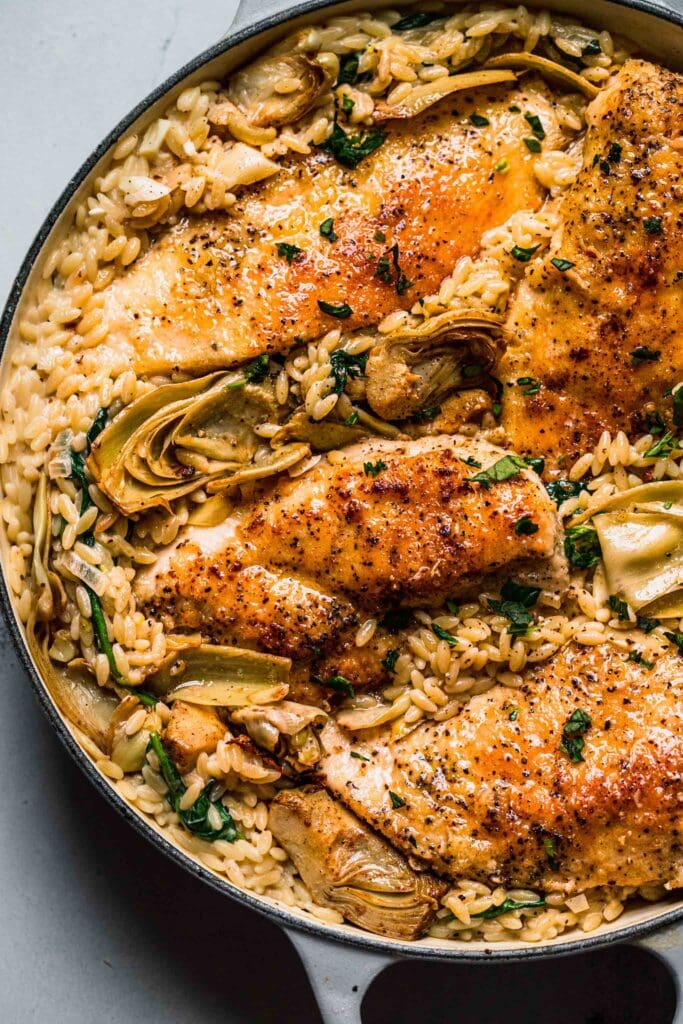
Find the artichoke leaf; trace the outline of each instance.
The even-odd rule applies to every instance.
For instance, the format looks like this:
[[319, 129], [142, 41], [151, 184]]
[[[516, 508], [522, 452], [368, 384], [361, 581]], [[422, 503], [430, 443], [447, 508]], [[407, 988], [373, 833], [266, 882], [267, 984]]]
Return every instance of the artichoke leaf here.
[[313, 726], [324, 724], [329, 716], [319, 708], [285, 700], [274, 704], [240, 708], [231, 715], [232, 721], [245, 727], [251, 739], [258, 745], [279, 758], [287, 757], [297, 770], [309, 770], [321, 759], [322, 747]]
[[206, 486], [206, 491], [212, 495], [232, 487], [255, 481], [278, 473], [291, 468], [312, 454], [308, 444], [298, 443], [284, 445], [265, 456], [262, 461], [252, 463], [247, 468], [241, 469], [229, 475], [212, 479]]
[[36, 610], [37, 617], [43, 620], [49, 620], [66, 605], [66, 594], [60, 578], [50, 567], [49, 560], [50, 547], [52, 536], [52, 519], [49, 502], [47, 477], [42, 473], [39, 478], [33, 510], [34, 547], [32, 565], [32, 576], [37, 591]]
[[289, 688], [287, 682], [291, 666], [291, 660], [240, 648], [203, 644], [173, 654], [165, 659], [156, 671], [146, 678], [145, 685], [154, 693], [169, 701], [179, 699], [191, 704], [221, 707], [240, 707], [280, 700], [287, 694]]
[[410, 118], [418, 115], [430, 106], [455, 92], [515, 81], [517, 76], [512, 70], [491, 70], [488, 68], [440, 78], [414, 87], [406, 98], [395, 104], [380, 102], [376, 104], [372, 120], [379, 121]]
[[498, 316], [482, 314], [475, 316], [449, 311], [416, 324], [408, 324], [385, 335], [370, 352], [365, 371], [367, 401], [373, 411], [384, 419], [397, 420], [410, 418], [428, 407], [437, 405], [442, 398], [451, 391], [480, 387], [497, 359], [502, 333], [502, 321]]
[[357, 422], [350, 424], [331, 416], [319, 421], [311, 419], [303, 406], [295, 410], [271, 441], [274, 448], [286, 441], [295, 440], [308, 443], [312, 450], [325, 452], [341, 448], [371, 436], [381, 436], [395, 439], [400, 433], [396, 427], [360, 409], [355, 409]]
[[533, 71], [574, 91], [582, 92], [587, 98], [592, 99], [598, 95], [599, 88], [580, 75], [557, 62], [532, 53], [522, 52], [516, 52], [497, 55], [488, 59], [485, 65], [486, 69], [499, 69], [506, 68], [521, 72], [528, 71]]
[[607, 498], [591, 515], [600, 543], [607, 585], [611, 593], [622, 597], [635, 612], [647, 609], [648, 613], [664, 617], [682, 614], [683, 604], [683, 481], [663, 481], [646, 484]]

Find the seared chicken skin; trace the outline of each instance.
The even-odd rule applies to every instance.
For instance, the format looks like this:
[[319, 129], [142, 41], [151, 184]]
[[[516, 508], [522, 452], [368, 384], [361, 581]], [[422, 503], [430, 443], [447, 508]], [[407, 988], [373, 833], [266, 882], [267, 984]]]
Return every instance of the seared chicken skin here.
[[[511, 478], [489, 486], [472, 480], [477, 471], [466, 459], [488, 468], [505, 454], [484, 442], [440, 436], [413, 441], [374, 441], [355, 445], [325, 459], [299, 479], [278, 478], [218, 528], [187, 530], [137, 582], [137, 593], [150, 614], [162, 617], [170, 629], [199, 630], [214, 643], [229, 643], [299, 659], [334, 652], [343, 655], [345, 671], [368, 683], [383, 651], [381, 637], [370, 650], [349, 645], [349, 631], [365, 618], [399, 606], [410, 608], [438, 605], [448, 597], [479, 592], [482, 586], [512, 575], [518, 580], [552, 586], [563, 584], [567, 567], [558, 552], [559, 528], [555, 507], [538, 478], [528, 468], [517, 469]], [[526, 515], [539, 527], [533, 534], [516, 534], [514, 524]]]
[[[583, 169], [564, 197], [560, 210], [564, 224], [560, 237], [545, 259], [534, 261], [511, 306], [508, 324], [512, 339], [498, 373], [506, 385], [502, 421], [514, 449], [527, 454], [572, 457], [595, 443], [602, 431], [648, 432], [643, 414], [649, 402], [658, 403], [683, 371], [683, 230], [683, 77], [649, 63], [631, 60], [589, 106]], [[531, 376], [542, 385], [537, 394], [527, 395], [517, 382]]]
[[[400, 740], [383, 731], [348, 736], [330, 721], [321, 734], [327, 753], [320, 765], [320, 777], [330, 791], [404, 852], [419, 858], [441, 875], [567, 892], [607, 884], [635, 886], [661, 879], [683, 885], [683, 853], [679, 842], [683, 819], [683, 705], [680, 699], [683, 665], [680, 655], [663, 651], [651, 672], [607, 646], [584, 649], [570, 644], [550, 662], [528, 671], [523, 688], [513, 691], [499, 686], [471, 700], [456, 719], [425, 723]], [[406, 804], [394, 809], [390, 791]]]
[[[299, 339], [312, 340], [340, 323], [320, 310], [318, 300], [337, 305], [348, 304], [353, 312], [343, 323], [347, 329], [374, 325], [396, 308], [409, 308], [422, 296], [435, 291], [460, 257], [476, 253], [482, 232], [506, 220], [515, 210], [540, 207], [544, 193], [532, 173], [533, 158], [521, 141], [529, 125], [510, 105], [541, 117], [551, 146], [560, 147], [566, 143], [547, 88], [538, 80], [524, 89], [503, 85], [459, 95], [406, 122], [391, 122], [386, 142], [354, 170], [348, 170], [320, 150], [305, 158], [292, 158], [272, 180], [244, 192], [230, 212], [190, 217], [164, 232], [147, 253], [107, 289], [105, 300], [112, 340], [133, 343], [137, 373], [168, 372], [179, 369], [193, 373], [228, 367], [262, 352], [285, 352]], [[399, 246], [400, 270], [412, 285], [399, 295], [394, 281], [377, 276], [378, 260], [395, 245]], [[303, 250], [291, 263], [277, 252], [277, 244], [284, 242]], [[333, 216], [337, 242], [321, 236], [320, 225]], [[475, 127], [468, 118], [475, 111], [489, 120], [490, 127]], [[494, 165], [504, 159], [510, 167], [505, 174], [494, 173]]]

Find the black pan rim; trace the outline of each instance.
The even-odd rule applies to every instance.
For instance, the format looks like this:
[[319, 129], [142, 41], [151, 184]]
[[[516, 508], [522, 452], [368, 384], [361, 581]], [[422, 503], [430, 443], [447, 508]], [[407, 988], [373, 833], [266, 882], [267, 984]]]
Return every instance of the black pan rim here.
[[[38, 701], [61, 741], [80, 768], [108, 803], [140, 834], [179, 866], [220, 893], [251, 909], [287, 930], [292, 929], [328, 943], [340, 944], [397, 959], [419, 959], [479, 963], [540, 959], [583, 953], [611, 945], [635, 942], [680, 920], [683, 916], [683, 906], [662, 912], [653, 918], [594, 936], [515, 949], [466, 949], [465, 944], [451, 948], [426, 946], [384, 939], [358, 930], [358, 934], [338, 930], [338, 926], [303, 919], [291, 912], [219, 878], [170, 842], [128, 804], [98, 770], [77, 742], [49, 696], [30, 656], [14, 612], [3, 566], [0, 572], [0, 611], [20, 660], [28, 675]], [[289, 9], [231, 33], [181, 67], [140, 101], [105, 137], [73, 175], [48, 213], [23, 260], [12, 286], [0, 322], [0, 360], [4, 353], [13, 319], [30, 274], [48, 236], [80, 186], [99, 161], [146, 110], [184, 80], [207, 63], [252, 38], [301, 16], [339, 5], [339, 0], [305, 0]], [[661, 7], [650, 0], [606, 0], [610, 5], [632, 9], [659, 20], [683, 28], [683, 11]]]

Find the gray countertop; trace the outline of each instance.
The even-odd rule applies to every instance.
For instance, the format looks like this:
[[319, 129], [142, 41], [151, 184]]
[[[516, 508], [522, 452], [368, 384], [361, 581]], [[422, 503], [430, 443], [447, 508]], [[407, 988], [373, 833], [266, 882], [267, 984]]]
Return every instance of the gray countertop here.
[[[312, 994], [294, 950], [275, 926], [214, 893], [170, 863], [123, 823], [88, 783], [60, 745], [40, 711], [8, 641], [0, 633], [2, 708], [0, 735], [3, 819], [0, 834], [0, 1019], [7, 1024], [126, 1024], [139, 1020], [151, 1024], [237, 1024], [243, 1022], [318, 1022]], [[0, 290], [5, 295], [29, 244], [65, 182], [111, 126], [164, 77], [228, 30], [236, 0], [119, 0], [107, 4], [97, 0], [0, 0], [0, 56], [3, 122], [1, 215]], [[558, 1024], [617, 1024], [670, 1022], [674, 991], [665, 970], [643, 952], [614, 950], [598, 955], [526, 966], [469, 968], [420, 964], [394, 966], [373, 986], [365, 1003], [366, 1022], [451, 1021], [463, 1017], [478, 1024], [522, 1024], [543, 1019]]]

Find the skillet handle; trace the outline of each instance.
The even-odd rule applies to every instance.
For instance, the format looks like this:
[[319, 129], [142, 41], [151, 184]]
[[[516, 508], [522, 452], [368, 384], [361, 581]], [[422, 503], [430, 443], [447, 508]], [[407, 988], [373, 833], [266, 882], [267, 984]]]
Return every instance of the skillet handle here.
[[296, 6], [294, 0], [240, 0], [230, 28], [230, 32], [241, 30], [253, 24], [267, 20], [272, 16], [280, 14]]
[[361, 1024], [361, 1005], [364, 995], [372, 981], [390, 964], [397, 959], [389, 954], [331, 942], [293, 929], [284, 930], [299, 954], [316, 998], [324, 1024]]
[[638, 941], [635, 945], [643, 948], [664, 962], [673, 978], [676, 991], [676, 1011], [670, 1024], [683, 1024], [683, 926], [682, 922], [677, 923], [662, 931], [658, 931]]

